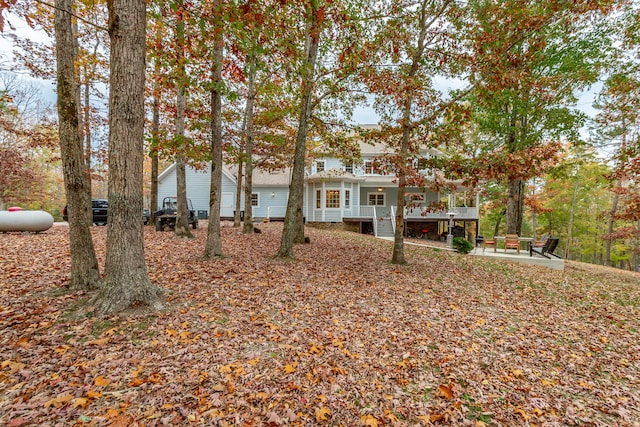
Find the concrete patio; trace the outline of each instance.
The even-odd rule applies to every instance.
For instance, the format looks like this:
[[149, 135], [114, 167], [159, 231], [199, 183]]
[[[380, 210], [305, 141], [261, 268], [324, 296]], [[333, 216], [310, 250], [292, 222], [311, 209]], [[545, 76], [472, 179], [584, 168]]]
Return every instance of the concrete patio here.
[[[529, 256], [529, 250], [521, 249], [519, 254], [514, 250], [509, 250], [505, 253], [504, 249], [499, 248], [494, 252], [493, 248], [488, 248], [483, 251], [480, 245], [472, 250], [469, 255], [500, 260], [540, 266], [563, 271], [565, 267], [565, 260], [553, 257], [550, 259], [534, 254], [534, 256]], [[434, 248], [434, 249], [454, 251], [452, 249], [447, 248], [445, 243], [426, 240], [422, 243], [419, 239], [405, 239], [405, 244]], [[384, 240], [393, 241], [393, 238], [387, 237], [378, 237]]]
[[493, 248], [488, 248], [483, 252], [482, 247], [477, 247], [469, 253], [470, 255], [495, 259], [542, 266], [558, 270], [564, 270], [565, 263], [563, 259], [553, 257], [550, 259], [537, 255], [530, 256], [528, 250], [520, 250], [520, 255], [514, 250], [509, 250], [505, 253], [504, 249], [498, 248], [496, 252], [494, 252]]

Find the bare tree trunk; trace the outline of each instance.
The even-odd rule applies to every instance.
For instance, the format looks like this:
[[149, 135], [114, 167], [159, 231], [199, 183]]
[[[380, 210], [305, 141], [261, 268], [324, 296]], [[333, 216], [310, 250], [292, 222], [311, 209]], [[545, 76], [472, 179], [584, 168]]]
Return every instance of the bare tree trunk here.
[[576, 177], [576, 182], [574, 188], [574, 192], [571, 206], [570, 210], [570, 214], [567, 232], [567, 240], [565, 250], [564, 258], [569, 260], [570, 254], [570, 249], [572, 245], [572, 239], [573, 237], [572, 232], [574, 216], [577, 199], [577, 195], [579, 188], [579, 181]]
[[[152, 225], [156, 223], [155, 213], [158, 209], [158, 188], [159, 160], [158, 156], [160, 143], [160, 109], [161, 89], [160, 84], [157, 78], [161, 73], [161, 64], [159, 58], [154, 58], [154, 76], [156, 76], [153, 87], [153, 98], [152, 127], [151, 131], [152, 137], [152, 141], [150, 150], [151, 164], [151, 180], [150, 215], [148, 223]], [[162, 33], [159, 26], [156, 24], [155, 41], [160, 44], [162, 37]], [[164, 4], [160, 2], [162, 10]]]
[[607, 224], [607, 234], [608, 236], [605, 240], [605, 250], [604, 265], [608, 266], [612, 266], [611, 255], [611, 249], [613, 240], [611, 237], [614, 229], [615, 217], [619, 200], [619, 196], [617, 192], [615, 192], [613, 198], [611, 211], [609, 212]]
[[159, 94], [157, 91], [154, 95], [153, 103], [152, 136], [152, 146], [150, 151], [151, 161], [151, 182], [150, 213], [149, 224], [155, 224], [155, 213], [158, 208], [158, 184], [159, 164], [158, 153], [160, 129], [159, 120]]
[[176, 237], [181, 238], [195, 238], [189, 229], [186, 181], [186, 162], [183, 152], [186, 143], [185, 138], [185, 127], [186, 93], [187, 81], [185, 61], [185, 38], [184, 5], [182, 1], [178, 1], [178, 5], [179, 11], [176, 32], [177, 75], [176, 90], [176, 111], [175, 134], [178, 149], [175, 161], [176, 165], [177, 205], [175, 228], [174, 232]]
[[76, 38], [72, 30], [71, 7], [73, 0], [56, 0], [55, 21], [55, 29], [58, 97], [57, 104], [59, 119], [59, 133], [69, 224], [71, 267], [69, 286], [73, 289], [97, 289], [100, 285], [100, 275], [90, 230], [92, 219], [89, 180], [84, 167], [82, 142], [79, 125], [79, 89], [75, 77], [75, 62], [77, 58], [77, 49]]
[[252, 186], [253, 164], [252, 158], [254, 135], [254, 108], [256, 96], [255, 80], [256, 74], [256, 57], [251, 53], [247, 58], [248, 80], [248, 93], [244, 120], [245, 124], [244, 143], [246, 167], [244, 193], [244, 208], [245, 206], [243, 233], [248, 234], [254, 234], [254, 229], [252, 206]]
[[507, 213], [506, 234], [516, 234], [520, 236], [524, 209], [524, 196], [525, 184], [523, 180], [519, 179], [509, 179], [508, 186]]
[[302, 73], [302, 98], [300, 106], [299, 123], [297, 132], [291, 183], [280, 247], [277, 256], [287, 258], [293, 258], [293, 245], [303, 216], [301, 203], [303, 195], [304, 183], [304, 165], [306, 150], [306, 139], [311, 108], [311, 103], [313, 91], [313, 83], [318, 52], [320, 32], [320, 23], [318, 19], [318, 3], [310, 2], [308, 35], [307, 33], [307, 56]]
[[236, 191], [235, 203], [234, 218], [234, 228], [240, 227], [242, 219], [241, 218], [241, 201], [243, 194], [243, 187], [244, 173], [243, 169], [244, 165], [244, 145], [240, 144], [237, 164], [238, 168], [237, 176]]
[[506, 209], [503, 209], [503, 210], [498, 218], [494, 227], [494, 231], [493, 236], [498, 236], [499, 234], [499, 230], [501, 222], [506, 213]]
[[104, 285], [94, 300], [97, 312], [107, 314], [121, 311], [133, 305], [146, 305], [158, 310], [164, 307], [160, 289], [150, 283], [144, 258], [143, 226], [140, 216], [143, 206], [144, 117], [146, 4], [144, 0], [113, 0], [108, 2], [109, 14], [109, 31], [111, 43], [110, 63], [109, 128], [109, 166], [108, 191], [109, 207]]
[[208, 225], [207, 239], [203, 256], [207, 258], [222, 257], [221, 224], [220, 218], [221, 198], [222, 172], [222, 101], [221, 96], [223, 53], [223, 40], [220, 4], [220, 0], [215, 0], [212, 4], [214, 16], [214, 31], [212, 67], [211, 112], [212, 116], [211, 123], [212, 136], [211, 143], [211, 166], [212, 164], [210, 191], [210, 213]]

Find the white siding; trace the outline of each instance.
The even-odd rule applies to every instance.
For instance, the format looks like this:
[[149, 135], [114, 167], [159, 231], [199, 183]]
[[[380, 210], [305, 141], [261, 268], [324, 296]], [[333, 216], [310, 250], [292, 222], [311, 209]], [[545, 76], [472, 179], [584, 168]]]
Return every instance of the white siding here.
[[[202, 210], [209, 212], [210, 172], [210, 170], [200, 171], [187, 166], [186, 171], [186, 176], [187, 198], [191, 199], [195, 211]], [[166, 197], [176, 196], [177, 191], [176, 174], [175, 168], [162, 178], [158, 185], [158, 198], [159, 210], [161, 207], [163, 198]], [[222, 179], [222, 193], [232, 193], [232, 200], [235, 205], [236, 183], [223, 172]]]

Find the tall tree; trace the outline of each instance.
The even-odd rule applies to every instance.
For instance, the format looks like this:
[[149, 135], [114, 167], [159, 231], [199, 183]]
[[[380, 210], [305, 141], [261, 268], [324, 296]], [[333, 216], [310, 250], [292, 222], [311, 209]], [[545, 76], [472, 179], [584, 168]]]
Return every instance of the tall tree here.
[[222, 247], [220, 215], [221, 202], [222, 168], [223, 164], [222, 157], [223, 146], [222, 135], [222, 102], [223, 80], [222, 75], [224, 39], [223, 30], [222, 5], [220, 0], [214, 0], [210, 2], [210, 14], [213, 34], [212, 41], [213, 45], [211, 50], [210, 65], [211, 79], [210, 83], [211, 133], [210, 149], [211, 159], [211, 176], [209, 210], [210, 214], [208, 226], [207, 239], [203, 256], [207, 258], [222, 257]]
[[296, 135], [295, 149], [292, 176], [280, 247], [277, 256], [293, 258], [293, 246], [296, 235], [302, 225], [303, 210], [302, 205], [304, 181], [304, 173], [306, 149], [306, 142], [313, 92], [313, 84], [321, 32], [321, 28], [324, 18], [324, 7], [319, 4], [321, 0], [310, 0], [305, 3], [306, 8], [305, 12], [307, 28], [306, 41], [306, 58], [302, 69], [301, 86], [302, 97], [300, 103], [298, 127]]
[[185, 131], [185, 119], [188, 79], [186, 67], [186, 57], [185, 52], [186, 48], [185, 19], [186, 10], [183, 0], [177, 0], [175, 5], [176, 11], [175, 49], [176, 57], [176, 103], [175, 136], [177, 148], [175, 161], [176, 167], [177, 209], [175, 227], [175, 236], [181, 238], [195, 238], [189, 229], [186, 179], [186, 163], [184, 146], [186, 142]]
[[524, 170], [521, 166], [533, 150], [563, 138], [578, 141], [577, 129], [584, 123], [584, 116], [571, 106], [576, 102], [575, 92], [596, 81], [608, 40], [599, 26], [593, 24], [593, 17], [608, 11], [614, 2], [592, 2], [584, 0], [571, 2], [477, 0], [469, 3], [474, 12], [474, 21], [468, 25], [470, 45], [474, 60], [470, 80], [475, 88], [474, 105], [480, 113], [476, 115], [481, 131], [485, 133], [488, 143], [486, 147], [487, 156], [502, 157], [506, 163], [501, 167], [508, 187], [506, 232], [520, 234], [522, 223], [526, 180], [542, 171]]
[[144, 0], [114, 0], [109, 3], [109, 33], [111, 42], [110, 69], [111, 90], [109, 100], [109, 168], [108, 190], [109, 208], [105, 270], [103, 286], [93, 301], [99, 313], [118, 312], [134, 304], [146, 305], [158, 310], [164, 306], [159, 288], [151, 284], [147, 272], [144, 254], [143, 225], [140, 216], [143, 207], [142, 174], [144, 139], [144, 102], [146, 13]]
[[250, 53], [247, 59], [247, 74], [248, 80], [247, 87], [248, 91], [246, 105], [243, 130], [243, 135], [244, 141], [243, 145], [245, 152], [244, 158], [245, 160], [245, 179], [244, 204], [245, 208], [243, 232], [246, 234], [253, 234], [254, 230], [252, 206], [252, 193], [253, 187], [252, 183], [253, 175], [253, 158], [254, 136], [254, 109], [256, 98], [256, 90], [255, 86], [256, 72], [256, 61], [255, 54]]
[[378, 14], [385, 17], [374, 27], [375, 33], [366, 50], [369, 54], [368, 67], [363, 75], [368, 89], [376, 95], [376, 105], [384, 124], [381, 131], [374, 132], [369, 136], [385, 142], [394, 151], [394, 155], [382, 160], [388, 171], [396, 175], [398, 182], [397, 210], [393, 219], [395, 226], [394, 245], [391, 263], [406, 264], [404, 252], [404, 215], [407, 187], [424, 187], [425, 181], [412, 166], [412, 160], [425, 145], [428, 140], [427, 133], [433, 134], [437, 120], [441, 115], [442, 98], [434, 88], [435, 75], [449, 75], [459, 55], [454, 44], [452, 17], [461, 12], [453, 0], [423, 0], [411, 4], [399, 1], [380, 2], [383, 6]]
[[59, 135], [69, 222], [69, 237], [71, 261], [70, 288], [75, 289], [97, 289], [100, 285], [100, 275], [90, 230], [92, 219], [90, 180], [82, 145], [79, 115], [79, 87], [75, 77], [76, 73], [77, 45], [72, 23], [72, 8], [73, 0], [56, 0], [55, 21], [55, 33], [56, 47], [59, 130]]

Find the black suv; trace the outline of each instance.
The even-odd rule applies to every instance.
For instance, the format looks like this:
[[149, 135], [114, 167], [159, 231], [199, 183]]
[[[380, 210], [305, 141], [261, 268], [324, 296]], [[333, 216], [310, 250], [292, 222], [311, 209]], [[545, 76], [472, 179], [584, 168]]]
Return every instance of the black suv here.
[[[97, 225], [107, 225], [108, 201], [105, 199], [92, 199], [92, 211], [93, 217], [92, 222]], [[67, 207], [66, 204], [62, 211], [64, 221], [68, 221]]]

